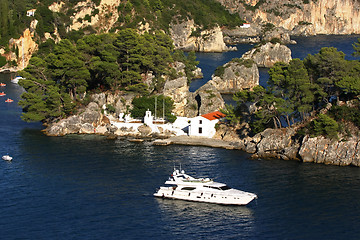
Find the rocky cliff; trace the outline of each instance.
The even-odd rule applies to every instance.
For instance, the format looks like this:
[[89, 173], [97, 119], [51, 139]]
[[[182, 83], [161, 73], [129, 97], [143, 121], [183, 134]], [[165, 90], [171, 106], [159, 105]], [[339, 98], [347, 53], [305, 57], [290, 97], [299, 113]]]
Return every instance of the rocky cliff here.
[[220, 93], [213, 85], [209, 84], [205, 84], [193, 93], [189, 93], [187, 101], [188, 103], [185, 107], [184, 105], [185, 111], [185, 116], [188, 117], [194, 117], [208, 113], [216, 111], [222, 108], [224, 108], [225, 104], [223, 99]]
[[170, 35], [174, 42], [175, 48], [180, 49], [186, 51], [214, 52], [221, 52], [233, 50], [237, 48], [227, 47], [224, 41], [224, 37], [220, 27], [216, 27], [212, 29], [208, 30], [201, 31], [197, 34], [193, 34], [199, 31], [199, 26], [196, 26], [193, 20], [190, 20], [178, 23], [171, 24], [170, 29]]
[[[97, 7], [94, 1], [86, 0], [88, 1], [78, 2], [74, 8], [75, 12], [71, 18], [72, 22], [68, 30], [78, 30], [86, 27], [87, 26], [91, 26], [98, 32], [108, 32], [114, 25], [118, 21], [119, 15], [118, 8], [122, 0], [101, 0]], [[90, 21], [84, 19], [87, 15], [92, 17]], [[61, 11], [62, 7], [55, 9], [60, 9], [57, 11]]]
[[286, 46], [279, 43], [273, 43], [269, 42], [265, 44], [258, 47], [256, 47], [245, 53], [242, 57], [244, 59], [250, 59], [254, 61], [257, 65], [259, 67], [264, 67], [269, 68], [273, 66], [276, 62], [281, 62], [290, 63], [288, 62], [292, 59], [291, 56], [291, 50]]
[[238, 60], [233, 60], [229, 62], [222, 66], [224, 70], [223, 74], [221, 76], [217, 76], [213, 75], [211, 80], [207, 84], [213, 85], [220, 93], [227, 94], [235, 93], [241, 90], [246, 89], [251, 89], [259, 84], [259, 73], [258, 68], [255, 62], [251, 61], [246, 62], [240, 59], [236, 59]]
[[5, 65], [0, 71], [9, 71], [14, 72], [22, 70], [27, 66], [32, 55], [36, 50], [37, 52], [38, 44], [34, 40], [34, 35], [37, 22], [35, 19], [31, 24], [31, 28], [25, 30], [22, 35], [19, 39], [10, 39], [9, 44], [9, 49], [15, 49], [15, 52], [11, 52], [5, 53], [4, 49], [0, 49], [0, 54], [5, 56], [8, 61], [12, 61], [16, 62], [17, 66], [11, 67]]
[[250, 23], [255, 23], [260, 24], [267, 23], [271, 23], [278, 27], [282, 27], [288, 30], [298, 30], [293, 34], [347, 34], [360, 33], [360, 3], [356, 0], [311, 0], [307, 1], [295, 0], [264, 0], [217, 0], [231, 12], [236, 12]]
[[286, 160], [295, 160], [305, 162], [321, 163], [324, 164], [342, 166], [356, 166], [360, 167], [360, 137], [354, 136], [349, 139], [332, 140], [322, 136], [316, 137], [307, 136], [303, 137], [297, 136], [295, 128], [268, 129], [251, 137], [247, 136], [246, 132], [244, 133], [246, 126], [239, 126], [232, 128], [221, 124], [215, 138], [224, 140], [232, 143], [235, 148], [251, 153], [253, 158], [274, 158]]

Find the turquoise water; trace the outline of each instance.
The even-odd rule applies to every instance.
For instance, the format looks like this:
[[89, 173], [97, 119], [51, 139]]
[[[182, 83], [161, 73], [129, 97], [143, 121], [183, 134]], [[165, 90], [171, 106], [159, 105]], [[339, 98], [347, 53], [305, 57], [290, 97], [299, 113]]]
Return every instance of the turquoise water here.
[[[41, 132], [42, 126], [38, 123], [25, 123], [20, 120], [21, 110], [16, 104], [22, 90], [18, 85], [10, 83], [8, 76], [0, 75], [0, 81], [8, 84], [6, 88], [0, 89], [9, 95], [0, 99], [0, 155], [8, 153], [15, 158], [12, 162], [0, 161], [0, 239], [200, 239], [358, 239], [360, 232], [359, 226], [360, 204], [360, 169], [353, 167], [341, 167], [301, 163], [295, 161], [267, 160], [251, 160], [247, 154], [240, 151], [190, 146], [153, 146], [149, 143], [132, 143], [125, 140], [108, 140], [104, 137], [89, 135], [75, 135], [63, 137], [46, 137]], [[190, 174], [200, 177], [211, 177], [220, 182], [224, 182], [235, 188], [255, 193], [260, 197], [246, 206], [227, 206], [171, 200], [157, 199], [152, 196], [156, 189], [165, 182], [172, 170], [174, 163], [183, 167]], [[7, 96], [16, 101], [10, 104], [4, 102]]]

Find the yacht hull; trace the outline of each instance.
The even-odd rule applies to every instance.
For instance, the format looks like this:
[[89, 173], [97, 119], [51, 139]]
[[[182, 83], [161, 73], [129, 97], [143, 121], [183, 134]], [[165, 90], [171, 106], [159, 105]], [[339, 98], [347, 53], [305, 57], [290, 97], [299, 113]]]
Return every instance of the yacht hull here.
[[189, 201], [202, 202], [212, 203], [226, 205], [246, 205], [258, 197], [254, 194], [250, 193], [237, 190], [236, 189], [237, 193], [229, 195], [229, 194], [223, 195], [225, 194], [203, 191], [189, 191], [175, 190], [171, 187], [167, 188], [168, 187], [161, 187], [153, 196], [158, 197], [172, 199], [176, 199]]

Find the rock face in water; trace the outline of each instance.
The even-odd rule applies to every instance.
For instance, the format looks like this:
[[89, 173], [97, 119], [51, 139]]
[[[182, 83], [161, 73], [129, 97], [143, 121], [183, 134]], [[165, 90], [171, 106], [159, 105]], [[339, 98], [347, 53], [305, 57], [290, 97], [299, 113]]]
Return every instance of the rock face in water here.
[[[323, 137], [324, 136], [312, 137], [306, 136], [302, 138], [296, 137], [296, 130], [292, 128], [272, 129], [267, 129], [260, 133], [259, 133], [252, 137], [247, 136], [245, 131], [244, 128], [238, 127], [232, 129], [221, 125], [215, 136], [216, 138], [220, 138], [226, 141], [232, 142], [235, 148], [251, 153], [253, 158], [276, 158], [286, 160], [294, 160], [332, 165], [347, 166], [351, 165], [360, 167], [360, 137], [352, 137], [346, 140], [334, 140]], [[245, 132], [242, 136], [241, 132]]]
[[278, 39], [281, 43], [282, 44], [293, 44], [297, 43], [295, 41], [290, 39], [290, 36], [289, 31], [281, 27], [277, 27], [279, 28], [274, 28], [273, 30], [265, 32], [262, 37], [262, 40], [268, 42], [269, 42], [274, 39]]
[[259, 84], [259, 73], [258, 68], [255, 62], [250, 61], [246, 62], [240, 59], [236, 59], [239, 61], [233, 60], [223, 65], [224, 71], [221, 76], [215, 76], [213, 75], [211, 80], [207, 83], [212, 85], [221, 93], [235, 93], [241, 90], [246, 89], [251, 89]]
[[78, 115], [71, 116], [56, 123], [51, 124], [45, 131], [47, 135], [52, 136], [62, 136], [67, 134], [80, 133], [92, 133], [96, 132], [96, 127], [100, 125], [102, 118], [101, 111], [97, 103], [90, 102], [84, 111], [84, 112]]
[[265, 67], [269, 68], [273, 66], [276, 62], [281, 62], [290, 63], [288, 62], [292, 59], [291, 56], [291, 50], [286, 46], [279, 43], [274, 44], [270, 42], [269, 42], [264, 45], [255, 48], [243, 54], [242, 58], [245, 59], [251, 59], [256, 63], [258, 67]]
[[301, 157], [304, 162], [312, 162], [343, 166], [353, 165], [356, 166], [360, 166], [360, 148], [359, 144], [360, 140], [359, 138], [352, 137], [346, 141], [337, 141], [325, 138], [321, 136], [312, 138], [307, 136], [303, 139], [299, 153]]
[[227, 47], [224, 41], [223, 33], [219, 27], [215, 27], [210, 30], [199, 31], [199, 34], [194, 35], [193, 32], [196, 31], [199, 27], [195, 25], [193, 20], [190, 20], [179, 23], [170, 25], [170, 35], [173, 40], [176, 49], [181, 49], [185, 51], [213, 52], [222, 52], [232, 50], [236, 50], [236, 48]]

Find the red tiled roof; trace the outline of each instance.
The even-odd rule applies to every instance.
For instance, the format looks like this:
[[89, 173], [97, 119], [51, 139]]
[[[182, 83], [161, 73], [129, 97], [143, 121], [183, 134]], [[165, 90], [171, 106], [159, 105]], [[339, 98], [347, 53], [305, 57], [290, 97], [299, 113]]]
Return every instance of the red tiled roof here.
[[201, 116], [211, 121], [212, 120], [224, 118], [226, 115], [220, 112], [220, 111], [217, 111], [213, 112], [202, 115]]

